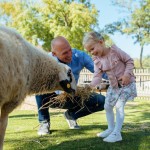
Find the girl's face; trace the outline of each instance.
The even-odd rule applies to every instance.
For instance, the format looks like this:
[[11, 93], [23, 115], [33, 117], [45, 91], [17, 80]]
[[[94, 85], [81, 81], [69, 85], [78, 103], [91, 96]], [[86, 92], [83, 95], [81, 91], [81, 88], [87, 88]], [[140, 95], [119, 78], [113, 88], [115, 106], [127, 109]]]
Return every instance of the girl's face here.
[[104, 51], [105, 47], [104, 45], [104, 41], [100, 40], [99, 42], [90, 41], [89, 43], [85, 45], [86, 50], [92, 54], [94, 56], [100, 56], [100, 57], [104, 55]]

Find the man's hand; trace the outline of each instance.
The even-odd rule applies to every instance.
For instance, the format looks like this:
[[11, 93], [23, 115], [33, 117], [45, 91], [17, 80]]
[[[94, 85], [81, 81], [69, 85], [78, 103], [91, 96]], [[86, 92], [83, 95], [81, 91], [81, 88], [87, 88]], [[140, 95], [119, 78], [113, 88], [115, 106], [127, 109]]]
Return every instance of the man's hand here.
[[110, 85], [109, 80], [102, 80], [101, 84], [97, 86], [97, 89], [100, 90], [107, 90], [109, 86]]

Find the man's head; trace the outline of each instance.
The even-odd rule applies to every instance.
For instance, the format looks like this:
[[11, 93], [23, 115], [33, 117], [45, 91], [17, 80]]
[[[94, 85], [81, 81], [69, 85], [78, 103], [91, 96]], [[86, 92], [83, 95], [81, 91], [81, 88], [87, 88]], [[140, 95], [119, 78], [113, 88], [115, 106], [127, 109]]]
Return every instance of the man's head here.
[[61, 61], [65, 63], [70, 63], [72, 59], [72, 50], [70, 45], [68, 41], [63, 37], [61, 36], [59, 36], [55, 38], [51, 41], [51, 50], [53, 55], [55, 56]]

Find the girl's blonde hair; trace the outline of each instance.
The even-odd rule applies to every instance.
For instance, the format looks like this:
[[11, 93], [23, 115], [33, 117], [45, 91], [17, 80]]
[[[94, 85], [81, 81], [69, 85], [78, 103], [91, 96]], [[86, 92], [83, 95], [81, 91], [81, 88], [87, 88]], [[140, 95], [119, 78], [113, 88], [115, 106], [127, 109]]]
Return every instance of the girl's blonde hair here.
[[91, 32], [89, 32], [84, 35], [83, 41], [83, 45], [85, 48], [85, 45], [92, 41], [97, 42], [100, 40], [104, 40], [104, 38], [100, 33], [93, 31]]

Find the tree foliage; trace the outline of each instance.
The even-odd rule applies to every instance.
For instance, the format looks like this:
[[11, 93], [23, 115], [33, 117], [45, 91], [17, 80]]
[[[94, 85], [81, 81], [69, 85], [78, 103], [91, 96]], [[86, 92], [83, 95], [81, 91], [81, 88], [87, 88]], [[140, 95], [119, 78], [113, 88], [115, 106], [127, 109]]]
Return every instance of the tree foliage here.
[[37, 45], [41, 43], [44, 49], [49, 50], [50, 48], [50, 43], [53, 38], [59, 35], [66, 37], [69, 41], [72, 47], [76, 47], [77, 48], [82, 49], [82, 40], [84, 32], [86, 32], [90, 31], [99, 24], [97, 24], [98, 20], [97, 21], [98, 12], [94, 5], [90, 4], [89, 1], [83, 0], [78, 1], [78, 2], [74, 0], [43, 0], [39, 1], [31, 0], [14, 0], [12, 1], [6, 1], [0, 2], [1, 15], [6, 16], [7, 14], [7, 18], [6, 25], [16, 28], [25, 38], [34, 44]]
[[[143, 57], [143, 68], [150, 68], [150, 55]], [[134, 58], [134, 62], [135, 68], [141, 68], [140, 65], [140, 61], [137, 57], [135, 60]]]
[[[121, 21], [115, 22], [112, 24], [107, 25], [105, 30], [109, 33], [112, 34], [117, 31], [121, 32], [123, 34], [131, 35], [135, 42], [139, 44], [141, 48], [140, 59], [140, 64], [141, 68], [143, 67], [142, 64], [142, 57], [145, 44], [146, 45], [150, 44], [150, 0], [143, 0], [139, 2], [139, 6], [133, 7], [131, 6], [132, 2], [133, 2], [132, 0], [128, 1], [131, 3], [124, 3], [126, 2], [122, 0], [116, 0], [117, 3], [114, 3], [122, 7], [127, 8], [130, 13], [129, 17], [122, 19]], [[129, 5], [127, 4], [131, 4]]]
[[141, 4], [140, 8], [136, 8], [132, 14], [131, 16], [131, 20], [129, 22], [128, 26], [125, 27], [123, 31], [128, 34], [130, 34], [135, 38], [135, 42], [141, 43], [139, 44], [142, 45], [149, 44], [150, 42], [150, 0], [145, 0], [141, 2]]

